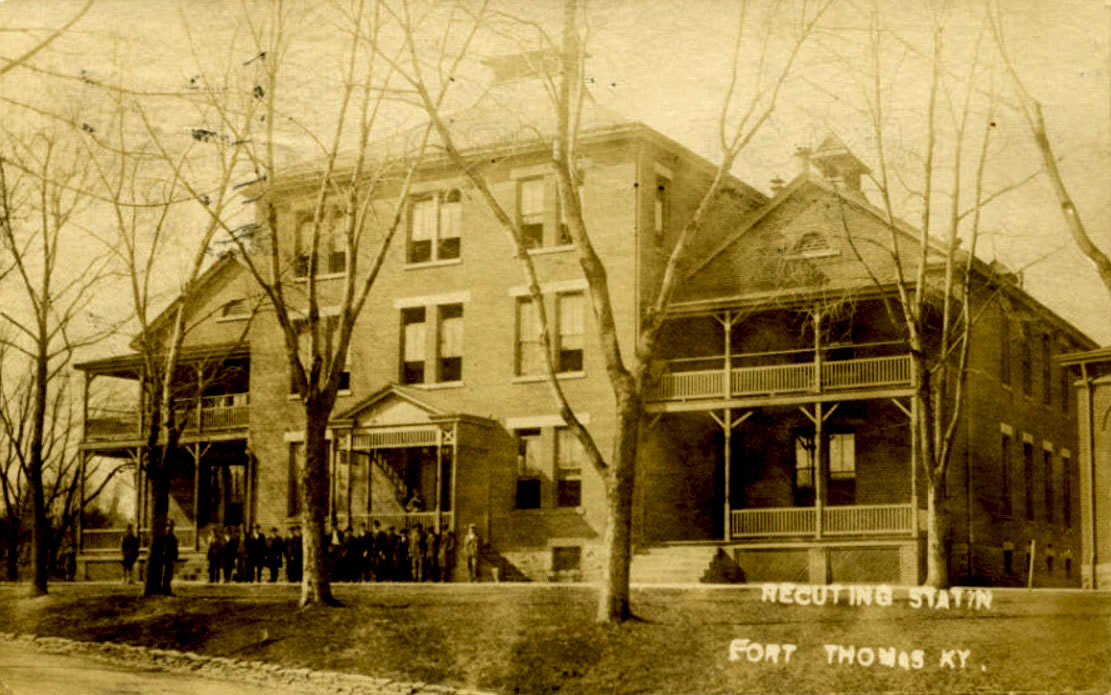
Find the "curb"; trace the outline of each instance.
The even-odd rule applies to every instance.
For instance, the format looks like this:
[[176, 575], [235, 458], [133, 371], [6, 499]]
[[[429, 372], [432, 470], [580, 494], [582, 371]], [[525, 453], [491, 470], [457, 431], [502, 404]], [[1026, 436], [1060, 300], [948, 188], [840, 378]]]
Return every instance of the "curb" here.
[[232, 681], [287, 688], [307, 687], [348, 695], [494, 695], [488, 692], [432, 684], [407, 682], [345, 673], [288, 667], [273, 663], [143, 647], [109, 642], [85, 642], [55, 637], [45, 637], [29, 634], [0, 632], [0, 642], [11, 642], [33, 647], [49, 654], [80, 655], [116, 664], [148, 669], [152, 667], [171, 672], [187, 672], [217, 680]]

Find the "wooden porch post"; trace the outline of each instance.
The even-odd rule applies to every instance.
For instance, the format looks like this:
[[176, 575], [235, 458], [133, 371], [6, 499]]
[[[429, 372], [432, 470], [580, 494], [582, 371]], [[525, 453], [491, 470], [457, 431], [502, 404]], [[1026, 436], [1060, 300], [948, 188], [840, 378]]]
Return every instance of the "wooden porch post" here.
[[201, 527], [199, 513], [200, 509], [199, 500], [200, 458], [200, 443], [195, 443], [192, 447], [192, 451], [194, 462], [193, 503], [194, 537], [194, 550], [198, 550], [200, 541], [200, 531]]
[[195, 405], [196, 432], [199, 434], [203, 429], [203, 424], [202, 420], [203, 414], [203, 401], [202, 396], [204, 384], [203, 367], [199, 362], [195, 367], [197, 379], [197, 385]]
[[[731, 483], [730, 485], [732, 414], [732, 409], [726, 408], [724, 412], [725, 425], [724, 430], [724, 496], [724, 525], [723, 540], [729, 541], [731, 534], [731, 506], [730, 499]], [[726, 379], [728, 384], [729, 371], [726, 370]]]
[[814, 430], [814, 461], [815, 465], [814, 472], [815, 496], [815, 537], [820, 540], [823, 535], [823, 516], [824, 502], [823, 498], [825, 493], [823, 455], [823, 426], [824, 419], [822, 411], [823, 405], [819, 400], [815, 403]]
[[918, 402], [917, 398], [912, 396], [910, 400], [910, 431], [911, 447], [910, 464], [911, 468], [910, 481], [911, 488], [910, 495], [912, 517], [911, 522], [912, 537], [917, 540], [919, 533], [917, 479], [917, 470], [918, 466], [917, 457], [917, 432]]
[[436, 450], [434, 501], [435, 516], [434, 521], [434, 528], [437, 535], [440, 533], [441, 499], [442, 454], [443, 440], [443, 430], [437, 427], [437, 441]]
[[84, 541], [83, 535], [84, 527], [84, 512], [86, 500], [85, 493], [85, 483], [88, 455], [88, 451], [81, 451], [79, 463], [79, 501], [80, 505], [76, 519], [76, 528], [78, 543], [78, 549], [83, 551]]

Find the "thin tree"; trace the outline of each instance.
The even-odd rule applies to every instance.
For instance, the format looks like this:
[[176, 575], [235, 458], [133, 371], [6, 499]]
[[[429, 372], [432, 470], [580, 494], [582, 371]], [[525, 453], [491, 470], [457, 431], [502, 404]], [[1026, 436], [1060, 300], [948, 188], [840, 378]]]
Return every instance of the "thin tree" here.
[[[949, 585], [949, 493], [946, 480], [957, 438], [964, 405], [971, 333], [983, 306], [979, 301], [991, 274], [975, 257], [985, 206], [1028, 181], [1029, 177], [985, 193], [985, 185], [998, 102], [991, 66], [984, 63], [983, 44], [987, 28], [983, 22], [965, 74], [952, 71], [947, 29], [955, 24], [951, 8], [926, 7], [928, 47], [919, 47], [885, 27], [878, 4], [873, 3], [867, 17], [869, 41], [861, 85], [864, 99], [861, 111], [869, 124], [877, 167], [868, 175], [882, 200], [879, 206], [887, 226], [887, 239], [878, 241], [886, 252], [883, 267], [868, 267], [860, 250], [861, 235], [840, 206], [843, 231], [881, 294], [888, 318], [906, 342], [910, 356], [914, 392], [911, 398], [911, 447], [925, 483], [927, 504], [927, 585], [941, 588]], [[929, 71], [925, 104], [913, 112], [923, 114], [918, 129], [925, 136], [911, 166], [903, 168], [889, 150], [892, 93], [889, 73], [910, 55], [923, 59], [922, 69]], [[909, 192], [920, 214], [917, 230], [900, 222], [894, 200], [901, 191]], [[889, 43], [896, 46], [898, 55], [887, 63]], [[856, 70], [845, 57], [846, 70]]]
[[[604, 575], [596, 615], [599, 622], [622, 622], [632, 617], [629, 588], [633, 496], [640, 429], [657, 344], [684, 267], [690, 260], [689, 246], [708, 222], [724, 191], [733, 185], [731, 172], [741, 153], [772, 115], [779, 96], [810, 34], [832, 4], [832, 0], [803, 1], [792, 11], [781, 3], [772, 3], [762, 23], [751, 18], [747, 2], [740, 7], [728, 82], [718, 115], [719, 157], [716, 169], [693, 214], [685, 220], [668, 255], [660, 283], [656, 287], [627, 350], [623, 352], [604, 261], [594, 247], [594, 231], [583, 216], [580, 195], [581, 172], [579, 155], [580, 115], [588, 97], [583, 73], [588, 47], [582, 36], [587, 22], [584, 9], [576, 0], [564, 1], [561, 28], [554, 38], [533, 20], [511, 19], [512, 24], [535, 31], [544, 45], [558, 53], [558, 72], [546, 78], [556, 130], [541, 134], [552, 146], [551, 165], [556, 177], [560, 204], [588, 287], [595, 328], [616, 402], [616, 429], [610, 455], [604, 454], [569, 402], [557, 378], [552, 347], [553, 326], [545, 309], [539, 279], [518, 221], [495, 197], [485, 173], [474, 157], [456, 143], [457, 139], [437, 99], [442, 88], [455, 80], [454, 61], [422, 55], [415, 36], [426, 19], [415, 14], [409, 1], [385, 5], [405, 32], [406, 55], [403, 63], [384, 53], [416, 93], [449, 159], [473, 186], [511, 240], [536, 309], [547, 384], [563, 418], [584, 449], [587, 458], [605, 485], [606, 511]], [[497, 14], [484, 3], [463, 13], [472, 33]], [[770, 48], [774, 27], [785, 19], [791, 28], [777, 62]], [[751, 41], [755, 49], [756, 78], [752, 84], [741, 84], [745, 51]], [[438, 52], [446, 52], [452, 44], [443, 37], [434, 44]], [[457, 56], [462, 56], [469, 42], [463, 41]]]
[[55, 132], [43, 131], [27, 139], [7, 138], [13, 155], [0, 157], [0, 240], [13, 268], [8, 279], [18, 290], [19, 302], [8, 302], [0, 312], [0, 318], [13, 328], [8, 346], [28, 359], [31, 374], [29, 427], [25, 471], [32, 507], [32, 594], [47, 593], [51, 539], [44, 474], [46, 461], [51, 385], [67, 368], [75, 351], [104, 337], [97, 331], [80, 333], [76, 319], [90, 303], [94, 289], [103, 276], [103, 265], [94, 258], [73, 270], [65, 249], [79, 228], [75, 219], [89, 202], [82, 190], [86, 172], [73, 146]]

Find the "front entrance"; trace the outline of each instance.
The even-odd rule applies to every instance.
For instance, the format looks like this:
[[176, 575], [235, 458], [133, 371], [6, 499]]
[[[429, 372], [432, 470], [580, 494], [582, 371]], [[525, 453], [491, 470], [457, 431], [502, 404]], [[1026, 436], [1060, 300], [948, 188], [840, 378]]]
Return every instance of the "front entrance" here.
[[242, 525], [247, 522], [246, 513], [248, 478], [247, 456], [243, 442], [219, 442], [208, 445], [208, 449], [200, 459], [200, 468], [197, 482], [198, 490], [197, 506], [198, 526], [216, 525], [221, 527]]

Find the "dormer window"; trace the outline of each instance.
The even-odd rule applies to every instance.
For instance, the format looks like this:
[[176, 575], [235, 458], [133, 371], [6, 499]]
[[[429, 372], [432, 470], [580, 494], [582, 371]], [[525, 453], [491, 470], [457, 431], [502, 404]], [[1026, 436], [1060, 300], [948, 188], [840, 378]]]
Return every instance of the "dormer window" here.
[[234, 318], [247, 316], [250, 312], [245, 299], [235, 299], [226, 303], [221, 307], [220, 314], [222, 318]]
[[804, 258], [814, 258], [839, 255], [839, 251], [833, 247], [828, 237], [820, 231], [808, 231], [799, 236], [790, 247], [787, 255]]

